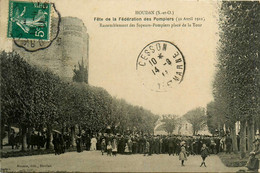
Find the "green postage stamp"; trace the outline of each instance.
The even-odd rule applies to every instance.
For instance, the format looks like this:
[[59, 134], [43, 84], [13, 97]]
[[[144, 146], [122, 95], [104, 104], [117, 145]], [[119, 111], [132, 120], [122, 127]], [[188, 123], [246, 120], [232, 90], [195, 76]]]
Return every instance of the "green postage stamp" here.
[[8, 38], [19, 39], [24, 39], [45, 40], [49, 40], [50, 34], [50, 20], [51, 8], [50, 3], [31, 2], [19, 1], [9, 1], [9, 11], [7, 36]]

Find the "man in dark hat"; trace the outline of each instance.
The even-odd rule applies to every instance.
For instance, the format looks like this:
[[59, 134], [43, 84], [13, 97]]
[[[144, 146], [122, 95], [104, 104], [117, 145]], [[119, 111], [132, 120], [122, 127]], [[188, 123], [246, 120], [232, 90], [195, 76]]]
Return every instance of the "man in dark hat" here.
[[218, 154], [220, 149], [220, 137], [215, 137], [214, 140], [216, 144], [216, 154]]
[[140, 147], [139, 142], [140, 138], [139, 135], [136, 135], [135, 140], [136, 138], [136, 153], [139, 153]]
[[174, 141], [172, 140], [174, 140], [172, 136], [170, 136], [168, 140], [168, 151], [169, 157], [171, 154], [174, 155], [173, 152], [174, 145]]
[[198, 140], [197, 154], [201, 154], [201, 149], [204, 142], [203, 143], [203, 138], [201, 135]]
[[159, 135], [158, 135], [154, 137], [154, 149], [156, 154], [159, 154], [160, 146], [160, 142]]
[[176, 136], [173, 136], [173, 155], [176, 155], [174, 154], [178, 155], [178, 147], [177, 149], [178, 145], [178, 141]]
[[124, 140], [122, 135], [119, 135], [118, 138], [118, 153], [123, 154], [124, 152], [124, 147], [125, 145]]
[[164, 151], [161, 151], [165, 154], [166, 153], [168, 153], [168, 136], [164, 136], [163, 141], [163, 146], [162, 150]]
[[137, 149], [137, 145], [136, 136], [133, 136], [132, 139], [132, 146], [133, 144], [132, 149], [132, 153], [135, 154], [136, 154]]
[[147, 155], [151, 156], [154, 152], [154, 140], [152, 136], [150, 136], [148, 140], [149, 140], [150, 147], [149, 154]]
[[14, 149], [15, 143], [15, 133], [13, 129], [12, 128], [11, 134], [9, 138], [9, 143], [12, 147], [12, 149]]
[[232, 139], [229, 134], [228, 134], [226, 138], [226, 153], [229, 153], [230, 155], [231, 151], [232, 143]]
[[162, 136], [160, 136], [159, 139], [159, 154], [162, 154], [163, 140]]
[[90, 149], [91, 143], [91, 139], [89, 134], [88, 133], [85, 140], [86, 150], [89, 151]]

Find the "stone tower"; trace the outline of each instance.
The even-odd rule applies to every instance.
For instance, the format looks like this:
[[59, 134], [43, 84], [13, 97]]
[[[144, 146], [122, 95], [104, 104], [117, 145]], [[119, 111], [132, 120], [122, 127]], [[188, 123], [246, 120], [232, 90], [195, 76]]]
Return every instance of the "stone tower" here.
[[[62, 17], [60, 24], [60, 31], [58, 36], [48, 48], [34, 52], [29, 52], [13, 44], [13, 50], [20, 54], [28, 63], [32, 64], [51, 71], [55, 74], [59, 76], [63, 79], [67, 81], [72, 81], [73, 74], [73, 70], [78, 63], [84, 61], [84, 65], [85, 65], [88, 72], [89, 58], [88, 54], [89, 50], [89, 37], [87, 33], [87, 29], [81, 19], [74, 17]], [[51, 34], [55, 34], [55, 30], [51, 30]], [[59, 20], [55, 18], [51, 20]], [[57, 23], [56, 21], [51, 23]]]

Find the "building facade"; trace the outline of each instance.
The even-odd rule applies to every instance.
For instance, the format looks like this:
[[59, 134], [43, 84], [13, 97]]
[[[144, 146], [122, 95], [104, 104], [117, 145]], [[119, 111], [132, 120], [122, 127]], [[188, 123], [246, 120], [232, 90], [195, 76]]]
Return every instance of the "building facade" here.
[[[193, 135], [193, 131], [192, 124], [191, 124], [184, 118], [182, 117], [178, 119], [179, 121], [179, 122], [176, 126], [172, 134], [175, 135], [191, 136]], [[154, 130], [154, 134], [157, 135], [167, 135], [167, 133], [163, 128], [163, 122], [162, 124], [161, 119], [159, 119]], [[206, 126], [204, 126], [200, 131], [199, 129], [198, 134], [201, 135], [213, 135], [208, 131], [208, 127]]]

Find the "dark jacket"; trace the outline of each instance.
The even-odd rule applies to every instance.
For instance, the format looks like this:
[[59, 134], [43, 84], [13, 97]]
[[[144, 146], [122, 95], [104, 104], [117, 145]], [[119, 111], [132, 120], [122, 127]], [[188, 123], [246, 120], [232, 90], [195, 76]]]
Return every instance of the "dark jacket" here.
[[206, 157], [210, 154], [209, 153], [208, 147], [204, 147], [206, 148], [202, 147], [201, 150], [201, 157]]

